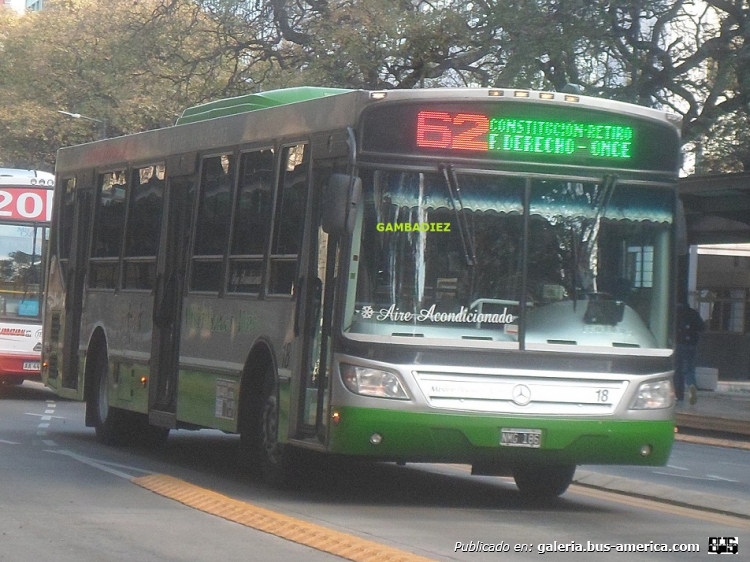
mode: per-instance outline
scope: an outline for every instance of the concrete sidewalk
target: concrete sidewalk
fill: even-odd
[[[682,403],[676,408],[675,417],[677,428],[676,440],[680,441],[744,449],[750,451],[750,382],[720,382],[716,391],[699,391],[697,404]],[[676,505],[696,508],[738,517],[750,521],[750,501],[738,498],[714,495],[668,486],[648,486],[647,491],[642,481],[578,469],[573,482],[579,485],[611,491],[637,497],[644,497]]]
[[[676,424],[679,430],[709,432],[726,436],[732,436],[741,442],[745,441],[750,443],[750,382],[720,382],[716,391],[698,391],[698,401],[693,406],[685,401],[677,406],[675,414]]]
[[[573,483],[582,486],[601,489],[630,496],[643,498],[689,508],[693,508],[736,517],[747,520],[750,530],[750,501],[741,498],[712,494],[671,486],[650,484],[645,486],[643,481],[634,479],[610,475],[587,470],[577,469]]]

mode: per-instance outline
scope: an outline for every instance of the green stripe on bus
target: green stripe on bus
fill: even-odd
[[[395,459],[421,459],[426,461],[469,462],[475,459],[532,460],[581,464],[613,464],[664,465],[668,459],[674,438],[674,422],[670,420],[591,420],[576,418],[549,419],[532,417],[490,416],[485,414],[425,413],[345,407],[333,409],[341,416],[338,424],[331,426],[330,449],[336,453]],[[500,428],[542,429],[542,446],[538,449],[500,446]],[[373,445],[370,438],[374,433],[383,437],[379,445]],[[646,445],[651,446],[651,453],[645,457],[641,453],[641,448]]]

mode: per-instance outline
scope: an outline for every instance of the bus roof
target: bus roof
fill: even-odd
[[[311,87],[298,87],[218,100],[186,109],[176,126],[168,127],[61,148],[57,154],[56,174],[66,174],[76,170],[94,167],[99,169],[141,162],[155,162],[171,156],[267,141],[271,136],[280,138],[356,126],[362,110],[369,105],[391,102],[467,102],[502,99],[511,104],[549,104],[559,106],[577,106],[594,110],[618,113],[669,124],[679,131],[681,116],[650,108],[611,100],[554,92],[491,88],[448,88],[374,91]]]
[[[261,109],[316,99],[327,96],[349,92],[353,90],[338,88],[316,87],[305,86],[285,89],[271,90],[266,92],[250,94],[218,100],[187,108],[177,120],[176,125],[195,122],[218,117],[253,111]]]
[[[25,169],[0,168],[0,185],[6,186],[17,185],[45,185],[52,186],[54,183],[54,174],[42,171]]]

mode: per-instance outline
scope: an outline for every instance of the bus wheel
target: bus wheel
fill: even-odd
[[[513,467],[512,472],[516,485],[523,496],[536,499],[548,499],[558,497],[564,493],[572,482],[576,467],[575,465],[520,465]]]
[[[87,406],[93,409],[95,420],[94,424],[97,440],[105,445],[118,445],[124,442],[126,425],[122,411],[115,408],[110,408],[108,402],[109,372],[106,354],[100,353],[96,365],[93,391],[90,396]]]
[[[286,479],[284,447],[278,440],[278,432],[279,408],[277,390],[272,378],[268,377],[266,383],[260,410],[260,418],[258,426],[258,435],[256,441],[256,457],[262,478],[272,484],[282,484]]]

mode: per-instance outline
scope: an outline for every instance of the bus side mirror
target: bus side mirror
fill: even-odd
[[[362,189],[361,179],[344,174],[333,174],[326,185],[324,191],[321,203],[322,207],[322,227],[325,232],[331,235],[340,235],[352,231],[356,214],[356,209],[361,199]]]

